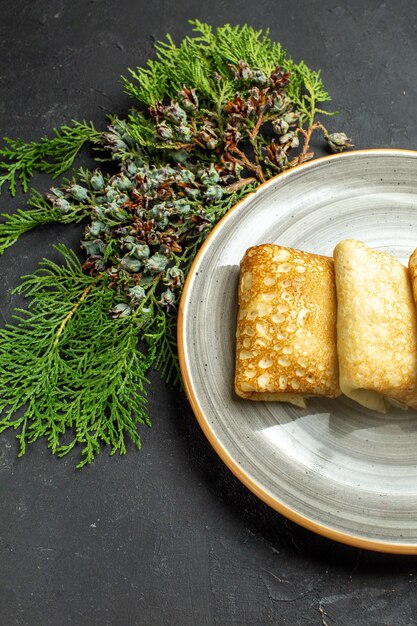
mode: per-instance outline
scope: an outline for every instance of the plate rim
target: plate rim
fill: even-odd
[[[199,404],[192,383],[192,378],[188,370],[185,353],[185,325],[186,317],[185,313],[188,300],[188,294],[195,278],[195,270],[212,239],[230,217],[234,213],[254,195],[267,186],[273,185],[275,181],[291,176],[295,172],[299,172],[333,160],[350,159],[360,156],[410,156],[417,159],[417,150],[394,148],[374,148],[357,150],[314,158],[312,160],[280,173],[264,182],[234,205],[217,223],[201,246],[191,266],[186,279],[178,309],[177,340],[179,363],[185,392],[194,414],[205,436],[216,453],[237,479],[261,500],[281,515],[314,533],[346,545],[378,552],[395,554],[412,555],[417,554],[417,544],[383,541],[370,539],[338,530],[309,518],[283,503],[277,497],[272,495],[248,475],[245,471],[233,458],[216,436],[211,426]]]

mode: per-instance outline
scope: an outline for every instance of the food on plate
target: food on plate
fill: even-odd
[[[305,407],[305,398],[311,396],[337,397],[340,393],[336,341],[336,296],[333,259],[273,244],[265,244],[249,248],[241,261],[239,287],[239,306],[236,337],[235,391],[240,397],[253,400],[280,401],[289,402],[300,407]]]
[[[410,278],[407,268],[389,254],[371,249],[361,241],[344,240],[335,247],[334,256],[337,297],[337,343],[340,377],[340,387],[343,393],[367,408],[386,413],[390,404],[417,409],[417,316]],[[412,275],[415,270],[415,257],[410,263]]]
[[[410,256],[408,265],[411,282],[411,284],[414,300],[417,306],[417,248]]]

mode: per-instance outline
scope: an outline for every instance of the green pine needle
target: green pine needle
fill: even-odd
[[[319,103],[330,101],[331,97],[325,89],[321,77],[320,71],[313,71],[302,61],[297,64],[292,62],[288,68],[292,75],[292,79],[287,89],[287,93],[293,103],[301,114],[301,123],[307,122],[311,126],[314,122],[317,114],[332,115],[336,115],[336,112],[329,112],[317,107]]]
[[[38,142],[26,143],[20,139],[11,139],[5,136],[6,147],[0,149],[0,176],[0,190],[7,184],[12,196],[16,195],[18,179],[20,181],[23,191],[27,192],[30,181],[35,170],[46,173],[55,178],[69,170],[78,152],[87,141],[96,144],[100,142],[101,134],[95,130],[92,123],[74,121],[73,126],[63,125],[59,130],[54,129],[55,136],[51,138],[44,137]]]
[[[166,98],[175,98],[184,84],[195,88],[200,97],[205,98],[207,106],[222,106],[234,93],[235,87],[230,70],[230,64],[235,66],[243,59],[250,67],[255,67],[269,74],[278,64],[293,75],[287,94],[293,103],[303,113],[304,121],[313,122],[317,112],[328,114],[316,108],[317,103],[329,101],[330,97],[324,88],[320,73],[309,69],[302,60],[298,65],[289,57],[279,43],[275,43],[270,40],[269,31],[255,30],[248,25],[232,27],[229,23],[213,32],[211,27],[197,20],[191,21],[196,36],[187,37],[177,46],[168,34],[166,41],[156,43],[157,61],[148,61],[147,67],[129,70],[134,82],[124,78],[125,91],[140,102],[152,106]],[[216,82],[212,78],[216,73],[218,77]]]
[[[139,424],[150,425],[146,404],[146,374],[154,357],[141,352],[138,345],[138,333],[147,320],[146,316],[137,315],[113,320],[107,314],[114,301],[114,292],[83,273],[81,265],[74,253],[63,246],[56,246],[66,261],[62,267],[48,260],[43,261],[39,271],[27,277],[16,291],[31,297],[31,304],[28,310],[16,310],[15,323],[0,330],[0,368],[2,375],[0,382],[0,432],[11,427],[18,431],[17,437],[20,443],[20,455],[24,454],[27,444],[45,437],[52,452],[62,457],[76,446],[80,448],[82,458],[77,467],[90,463],[99,451],[101,444],[109,445],[112,453],[124,454],[129,438],[138,449],[141,443],[137,428]]]
[[[22,234],[40,225],[55,222],[67,223],[80,221],[86,216],[86,210],[82,207],[73,205],[68,213],[63,213],[54,208],[40,193],[34,190],[27,203],[29,208],[24,210],[19,209],[13,214],[0,214],[4,221],[0,225],[0,256],[8,248],[14,244]]]

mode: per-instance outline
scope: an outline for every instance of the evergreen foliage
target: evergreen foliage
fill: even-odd
[[[216,30],[196,20],[192,22],[194,33],[177,45],[170,36],[156,44],[156,59],[148,61],[147,66],[130,71],[130,79],[123,78],[125,90],[138,104],[124,119],[110,115],[107,132],[99,132],[89,123],[78,123],[55,130],[53,138],[27,143],[6,138],[0,153],[0,186],[16,194],[18,180],[26,193],[35,169],[55,178],[70,170],[81,147],[87,142],[100,151],[99,166],[107,153],[107,169],[79,170],[43,196],[33,191],[27,209],[4,215],[0,228],[0,255],[23,234],[38,225],[53,222],[67,223],[85,220],[86,225],[81,245],[87,255],[83,265],[74,253],[61,245],[55,246],[65,260],[62,266],[45,259],[36,273],[25,277],[16,291],[29,297],[28,309],[15,311],[14,322],[0,331],[0,432],[14,427],[23,454],[28,443],[44,438],[52,452],[62,457],[77,447],[82,452],[78,468],[92,461],[104,443],[115,453],[125,454],[128,439],[140,448],[139,425],[150,425],[146,399],[147,375],[152,366],[171,384],[180,380],[176,343],[176,313],[185,278],[203,240],[222,216],[239,200],[265,180],[314,156],[308,149],[312,131],[319,130],[335,152],[351,145],[344,132],[330,134],[316,116],[329,113],[318,106],[330,99],[319,74],[301,62],[297,64],[265,33],[250,28],[226,25]]]

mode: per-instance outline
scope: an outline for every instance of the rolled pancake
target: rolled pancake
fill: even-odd
[[[338,308],[337,313],[337,340],[340,376],[340,386],[343,393],[365,407],[385,413],[391,404],[407,407],[417,408],[417,316],[408,271],[399,261],[389,254],[373,250],[361,241],[346,240],[339,243],[334,250],[335,270]]]
[[[417,306],[417,248],[412,254],[409,259],[408,268],[409,266],[409,274],[410,276],[413,295],[414,300]]]
[[[247,249],[240,266],[239,295],[239,306],[236,337],[236,354],[235,387],[236,394],[246,399],[289,402],[305,408],[305,398],[311,396],[322,396],[335,397],[340,394],[336,345],[336,298],[333,259],[271,244],[265,244]]]

